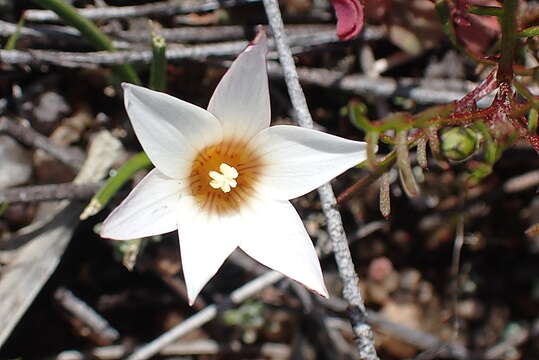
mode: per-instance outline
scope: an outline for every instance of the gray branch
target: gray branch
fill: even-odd
[[[203,325],[213,319],[217,314],[218,306],[214,304],[209,306],[187,319],[149,343],[135,350],[126,360],[145,360],[150,358],[160,352],[161,350],[189,332]],[[247,283],[233,292],[230,297],[232,303],[237,304],[242,302],[253,295],[257,293],[266,287],[282,279],[283,275],[275,271],[270,271],[262,275]]]
[[[307,84],[336,89],[364,96],[373,96],[383,98],[388,98],[398,96],[411,99],[420,104],[445,104],[460,99],[477,85],[471,82],[454,79],[426,79],[404,78],[396,79],[388,77],[373,78],[363,74],[347,74],[322,68],[304,68],[297,68],[298,77],[303,84]],[[268,68],[269,77],[283,77],[284,73],[280,65],[274,62],[270,62]],[[491,102],[492,97],[485,97],[478,103],[479,107],[484,107]]]
[[[53,46],[53,48],[91,46],[78,30],[73,27],[47,24],[31,24],[18,28],[17,24],[0,20],[0,37],[9,37],[19,29],[19,39],[33,42],[43,45]],[[169,44],[189,42],[193,43],[218,42],[247,39],[249,35],[246,26],[234,25],[226,25],[224,26],[188,27],[170,28],[163,28],[160,33]],[[152,35],[149,30],[109,30],[103,29],[114,41],[115,47],[124,49],[131,43],[150,43]],[[333,34],[335,30],[333,24],[299,24],[286,26],[286,33],[293,39],[297,36],[310,37],[314,34]],[[385,33],[383,27],[369,26],[362,35],[363,39],[371,41],[382,39]]]
[[[132,6],[128,6],[114,7],[115,6],[78,9],[79,13],[89,20],[102,20],[117,19],[135,17],[158,16],[170,16],[178,14],[185,14],[210,11],[225,7],[232,7],[241,4],[258,2],[261,0],[223,0],[219,1],[215,0],[186,0],[180,1],[172,0],[148,4]],[[25,16],[26,21],[31,22],[56,22],[60,21],[58,16],[53,11],[47,10],[35,10],[31,9],[26,11]]]
[[[373,360],[378,359],[374,345],[374,338],[370,326],[366,321],[367,316],[363,300],[358,287],[358,278],[355,271],[341,217],[337,207],[336,200],[331,185],[327,183],[318,189],[323,211],[327,219],[328,230],[333,246],[336,260],[341,278],[344,284],[343,295],[350,305],[354,315],[351,319],[354,332],[357,337],[357,341],[360,357],[366,360]],[[272,29],[289,94],[300,126],[312,129],[313,123],[303,91],[300,85],[295,65],[285,32],[283,23],[277,0],[263,0],[269,22]]]
[[[96,183],[80,184],[74,183],[48,184],[11,188],[0,190],[0,203],[9,202],[7,203],[42,201],[50,201],[68,199],[87,199],[94,195],[102,185],[101,181]]]
[[[98,336],[102,339],[110,343],[111,343],[118,339],[120,335],[118,331],[110,325],[108,321],[87,304],[76,296],[69,290],[63,287],[59,287],[54,293],[54,297],[62,307],[87,326]]]
[[[409,98],[421,104],[444,103],[459,99],[466,93],[466,88],[473,86],[458,80],[454,81],[437,79],[428,80],[424,81],[411,78],[394,79],[387,77],[372,78],[362,74],[345,74],[341,72],[329,70],[321,68],[297,68],[298,77],[302,83],[341,90],[364,96],[389,97],[400,96]],[[268,69],[270,77],[284,77],[282,68],[278,65],[274,63],[270,63]]]
[[[10,135],[18,141],[28,146],[39,148],[60,161],[74,169],[78,170],[81,168],[84,161],[84,154],[78,149],[62,147],[52,143],[47,137],[39,133],[30,127],[23,126],[5,117],[0,117],[0,133],[5,133]]]
[[[129,63],[149,63],[152,58],[152,52],[149,48],[145,50],[121,51],[111,52],[107,51],[80,53],[40,50],[0,50],[0,62],[7,64],[25,64],[29,65],[50,64],[68,67],[79,67],[83,65],[117,65]],[[167,47],[167,59],[172,60],[203,58],[210,56],[230,56],[238,54],[247,44],[246,40],[233,42],[185,47]]]
[[[152,58],[152,49],[140,50],[118,51],[106,51],[79,53],[42,50],[0,50],[0,62],[7,64],[31,65],[48,64],[70,67],[78,67],[84,65],[119,65],[129,63],[149,63]],[[238,54],[248,45],[248,41],[229,42],[189,46],[168,46],[166,54],[168,60],[201,59],[211,56],[234,56]],[[291,42],[296,52],[302,52],[313,47],[340,42],[333,30],[329,31],[321,31],[314,34],[306,33],[293,36]]]
[[[245,39],[249,36],[245,26],[235,25],[227,25],[225,26],[187,27],[171,28],[163,28],[160,33],[168,43],[180,42],[189,42],[198,43],[225,41]],[[301,35],[310,37],[314,34],[332,34],[336,31],[334,25],[316,24],[303,24],[299,25],[290,25],[285,28],[288,35],[293,38]],[[123,31],[115,31],[108,34],[116,39],[134,42],[149,42],[151,39],[151,32],[143,30],[127,30]],[[373,27],[365,34],[370,40],[379,39],[384,35],[384,31],[378,27]]]

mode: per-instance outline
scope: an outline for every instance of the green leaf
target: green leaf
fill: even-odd
[[[499,17],[503,16],[503,8],[499,7],[491,6],[481,6],[475,5],[477,6],[471,6],[468,10],[469,13],[477,15],[480,15],[495,16]]]
[[[22,26],[24,25],[25,19],[22,15],[17,24],[15,32],[11,35],[5,45],[4,50],[14,50],[16,46],[16,44],[20,35]]]
[[[527,37],[534,37],[539,36],[539,26],[533,26],[528,28],[527,28],[517,33],[517,36],[522,38]]]
[[[61,0],[32,0],[37,4],[42,7],[50,10],[56,13],[65,23],[78,29],[85,38],[89,41],[99,50],[115,51],[116,50],[109,39],[96,25],[79,14],[76,9],[67,3]],[[140,85],[141,83],[139,78],[132,66],[128,64],[113,66],[116,75],[121,80]]]
[[[165,39],[161,36],[157,27],[155,26],[152,32],[152,59],[150,71],[150,87],[154,90],[163,92],[166,91],[167,83],[167,70],[166,47],[166,43]]]
[[[367,116],[367,111],[368,111],[367,107],[364,103],[360,102],[356,102],[350,101],[348,107],[348,113],[350,121],[355,127],[366,132],[374,130],[374,126],[370,122]]]
[[[120,167],[115,175],[111,176],[91,200],[90,202],[84,210],[80,217],[83,220],[98,213],[111,199],[125,183],[131,179],[136,172],[142,169],[149,168],[152,164],[150,160],[144,152],[141,152],[131,157],[125,164]]]

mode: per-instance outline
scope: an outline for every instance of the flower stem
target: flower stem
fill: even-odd
[[[503,8],[495,6],[471,6],[468,10],[469,13],[477,15],[498,16],[503,16]]]
[[[341,216],[337,207],[336,199],[331,185],[327,183],[318,189],[323,211],[327,221],[328,232],[330,236],[340,276],[344,285],[343,296],[351,306],[350,318],[356,338],[360,358],[366,360],[378,360],[374,344],[373,332],[367,321],[366,309],[358,285],[358,277],[355,270],[347,239],[344,230]],[[296,118],[300,126],[312,129],[313,123],[304,94],[299,82],[295,65],[284,29],[282,18],[277,0],[263,0],[265,9],[274,37],[289,94],[296,114]]]
[[[150,160],[144,152],[140,152],[132,157],[119,168],[116,174],[110,177],[90,201],[87,207],[85,208],[80,217],[83,220],[98,213],[110,200],[125,183],[130,180],[137,171],[150,167],[152,164]]]
[[[155,25],[152,34],[152,60],[150,70],[150,78],[149,80],[150,88],[157,91],[166,91],[167,83],[167,70],[166,47],[166,41],[160,33],[159,29]]]
[[[517,36],[522,38],[525,37],[534,37],[539,36],[539,26],[531,26],[517,33]]]
[[[9,37],[4,48],[4,50],[14,50],[15,48],[21,32],[21,28],[23,27],[25,20],[24,15],[23,17],[22,15],[17,24],[15,32]]]
[[[501,38],[501,58],[500,58],[497,76],[498,83],[511,81],[513,77],[513,65],[516,42],[517,38],[516,27],[516,15],[518,4],[518,0],[505,0],[503,3],[503,13],[500,18],[502,35]]]
[[[109,39],[96,25],[79,14],[75,8],[61,0],[32,0],[37,4],[42,7],[50,10],[56,13],[65,23],[78,29],[84,37],[88,40],[99,50],[105,50],[112,51],[116,50]],[[122,64],[114,67],[115,73],[121,80],[136,84],[140,84],[140,79],[130,64]]]

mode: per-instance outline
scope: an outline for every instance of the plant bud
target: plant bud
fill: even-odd
[[[470,157],[475,152],[477,145],[477,138],[475,132],[469,129],[460,127],[451,127],[453,128],[448,128],[442,131],[441,140],[441,150],[444,157],[452,161],[463,161]]]

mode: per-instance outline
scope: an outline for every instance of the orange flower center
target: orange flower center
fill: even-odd
[[[262,171],[263,165],[261,158],[252,147],[243,142],[233,141],[224,141],[218,144],[209,146],[201,150],[196,156],[192,166],[189,178],[189,188],[202,210],[211,214],[224,215],[239,211],[241,207],[247,204]]]

